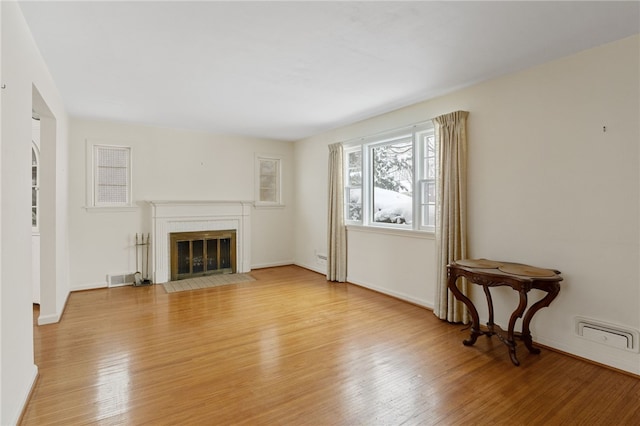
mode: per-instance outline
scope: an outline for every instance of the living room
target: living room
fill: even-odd
[[[561,270],[564,279],[558,298],[537,316],[532,328],[535,340],[545,346],[636,375],[640,374],[640,354],[584,339],[575,333],[575,317],[585,317],[633,330],[640,330],[640,239],[639,66],[640,36],[636,33],[575,53],[467,86],[294,140],[227,134],[71,115],[17,3],[2,2],[2,168],[1,266],[2,388],[2,423],[14,423],[38,374],[33,359],[32,289],[24,271],[31,271],[31,226],[23,211],[29,210],[28,167],[23,167],[31,157],[31,113],[34,109],[42,116],[42,148],[41,221],[41,282],[40,325],[60,321],[70,292],[107,286],[108,274],[135,272],[135,234],[152,232],[148,201],[254,201],[256,155],[274,156],[282,160],[282,205],[251,209],[251,269],[293,264],[321,273],[326,272],[317,255],[327,253],[327,146],[434,119],[439,115],[458,110],[468,111],[469,167],[469,249],[471,256],[526,263]],[[426,308],[433,308],[436,283],[436,242],[434,234],[348,226],[348,281]],[[87,208],[87,145],[92,142],[130,146],[133,154],[133,208],[113,213]],[[508,317],[516,298],[507,290],[495,293],[496,318]],[[472,298],[481,301],[482,293],[473,287]]]

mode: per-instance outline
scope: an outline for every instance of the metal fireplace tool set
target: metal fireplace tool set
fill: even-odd
[[[141,234],[140,241],[137,232],[135,237],[136,255],[136,271],[134,275],[134,286],[141,286],[150,285],[153,283],[149,278],[149,258],[150,238],[150,234],[147,234],[146,241],[145,240],[145,235]],[[145,264],[145,271],[144,278],[138,266],[139,264],[138,260],[140,257],[140,265]]]

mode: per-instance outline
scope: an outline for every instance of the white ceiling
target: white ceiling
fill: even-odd
[[[482,81],[526,68],[640,32],[640,2],[313,2],[139,2],[47,2],[20,2],[22,11],[71,115],[219,133],[244,135],[294,141],[424,100]]]

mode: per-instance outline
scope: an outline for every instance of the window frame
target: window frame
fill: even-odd
[[[86,163],[87,175],[86,184],[87,192],[85,209],[90,210],[115,211],[129,211],[135,208],[133,201],[133,150],[131,146],[86,140]],[[97,160],[97,156],[100,148],[123,150],[128,153],[126,174],[127,178],[126,195],[126,202],[117,203],[101,203],[97,202],[97,188],[98,182],[97,175],[98,171]]]
[[[426,141],[422,141],[422,136],[433,136],[436,147],[435,159],[434,182],[437,178],[437,141],[435,137],[435,126],[429,121],[344,143],[343,173],[345,177],[344,188],[344,217],[345,225],[362,229],[379,230],[394,233],[398,232],[403,233],[416,231],[422,234],[435,234],[435,224],[422,224],[423,195],[420,191],[422,183],[430,179],[426,179],[427,173],[425,169]],[[407,138],[411,138],[413,151],[412,168],[413,177],[412,188],[412,220],[410,225],[393,223],[377,222],[373,220],[373,209],[374,195],[372,150],[376,147],[389,144]],[[355,152],[361,152],[361,193],[360,197],[361,209],[361,220],[353,220],[349,218],[350,197],[349,192],[350,177],[349,155]]]
[[[282,186],[283,160],[281,155],[256,153],[254,157],[255,176],[254,189],[254,206],[257,208],[280,208],[285,206],[283,199]],[[274,181],[275,200],[271,201],[262,199],[262,162],[269,162],[273,163],[276,174]]]

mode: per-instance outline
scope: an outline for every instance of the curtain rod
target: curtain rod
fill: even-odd
[[[352,138],[344,141],[340,142],[343,146],[347,145],[354,145],[356,144],[372,138],[377,138],[386,134],[391,134],[409,130],[418,127],[422,126],[426,124],[431,124],[433,123],[432,119],[428,119],[423,121],[400,127],[392,129],[386,130],[372,134],[364,136]]]

